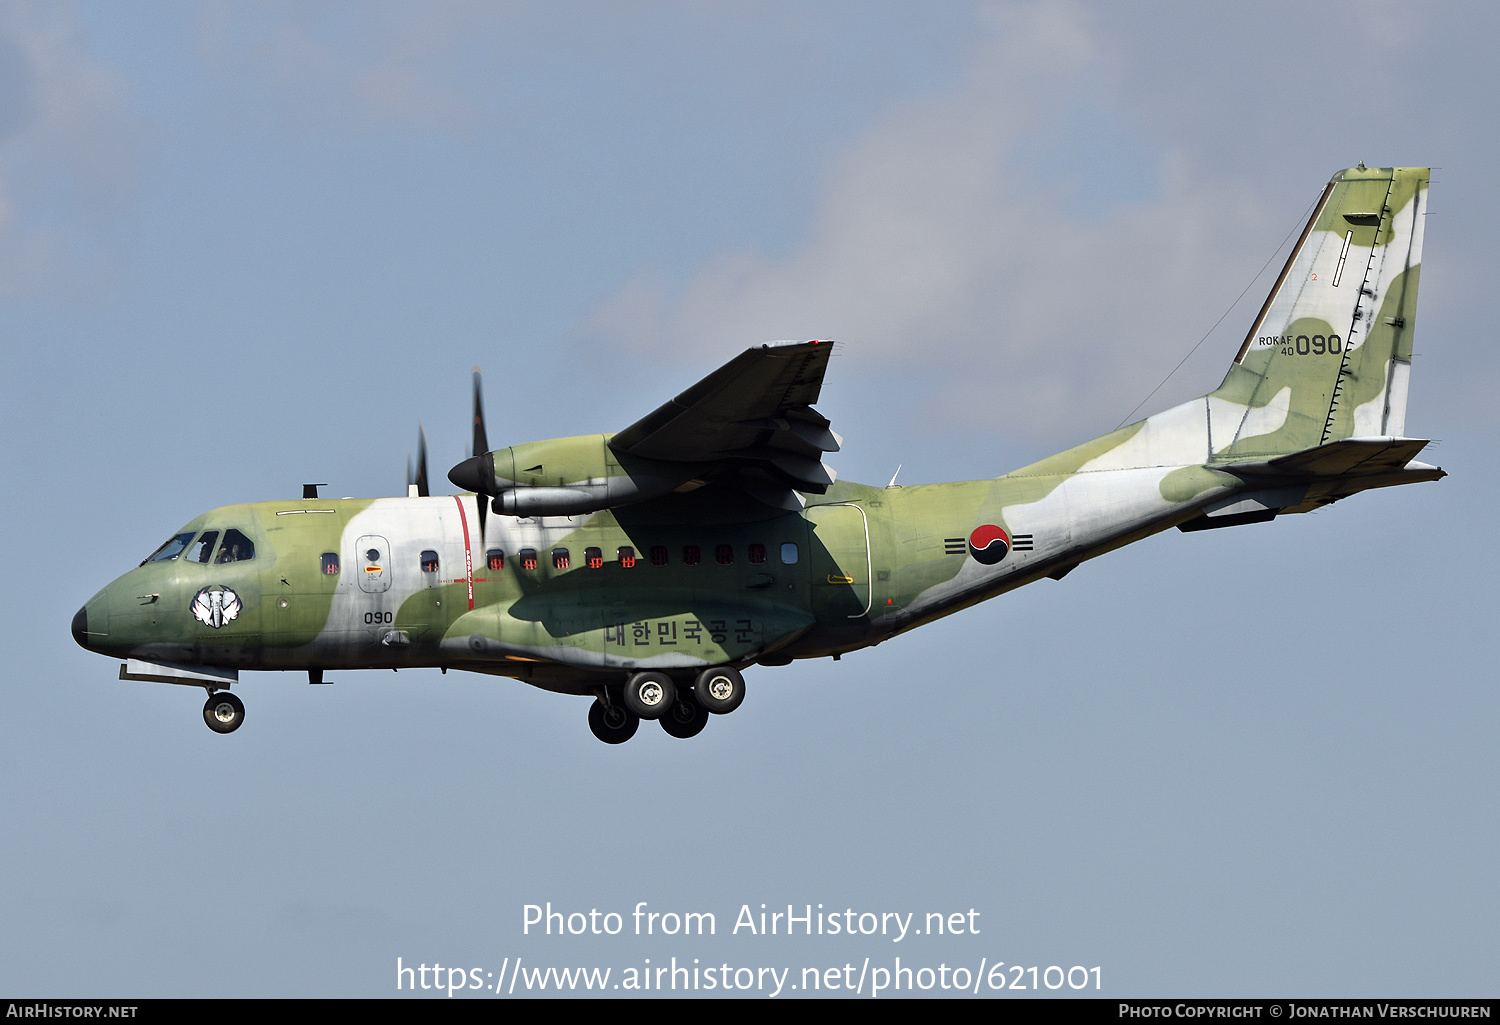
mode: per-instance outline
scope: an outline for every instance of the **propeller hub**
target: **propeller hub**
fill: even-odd
[[[457,464],[448,472],[448,479],[458,488],[478,494],[492,495],[495,491],[493,461],[489,453],[472,457]]]

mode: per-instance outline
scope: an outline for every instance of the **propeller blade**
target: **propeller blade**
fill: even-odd
[[[419,497],[429,497],[429,486],[427,456],[427,446],[425,436],[425,432],[419,420],[419,434],[417,468],[416,475],[413,482],[417,487]]]
[[[477,365],[473,370],[473,456],[483,456],[490,451],[487,441],[484,419],[481,386],[481,374]]]
[[[493,459],[490,453],[484,419],[480,369],[475,367],[473,373],[473,420],[472,453],[449,471],[448,478],[456,487],[475,493],[481,540],[486,525],[489,502],[500,490],[496,479]]]

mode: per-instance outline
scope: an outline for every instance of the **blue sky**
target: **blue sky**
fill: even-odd
[[[0,602],[16,635],[0,695],[0,762],[8,830],[0,846],[0,990],[38,995],[394,995],[395,961],[498,968],[503,958],[619,967],[673,957],[801,967],[876,958],[1102,966],[1103,995],[1474,995],[1494,992],[1497,839],[1492,545],[1496,360],[1487,301],[1494,277],[1495,13],[1481,4],[1182,5],[918,3],[228,4],[20,4],[0,10],[0,332],[10,586]],[[247,726],[229,739],[203,729],[195,690],[124,682],[67,636],[73,610],[182,523],[214,505],[296,495],[309,479],[340,495],[395,495],[420,418],[442,470],[465,455],[469,366],[483,366],[492,443],[620,429],[752,343],[801,336],[840,340],[820,406],[848,442],[834,462],[842,478],[910,483],[991,476],[1116,426],[1232,305],[1336,169],[1356,163],[1435,165],[1409,428],[1453,475],[1443,482],[1363,495],[1318,514],[1208,534],[1163,535],[844,660],[754,671],[745,707],[686,744],[651,731],[616,749],[587,734],[584,702],[463,674],[341,674],[334,688],[309,688],[292,674],[250,674]],[[886,911],[982,911],[983,934],[904,945],[722,936],[743,903]],[[523,904],[715,911],[722,935],[702,942],[521,936]],[[1269,285],[1267,274],[1149,404],[1148,413],[1215,386]]]

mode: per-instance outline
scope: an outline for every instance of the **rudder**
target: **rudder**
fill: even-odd
[[[1358,168],[1341,171],[1331,179],[1220,387],[1209,396],[1211,447],[1217,459],[1272,458],[1352,437],[1403,436],[1429,172],[1427,168]]]

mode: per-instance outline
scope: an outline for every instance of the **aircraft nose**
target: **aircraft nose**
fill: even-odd
[[[86,649],[89,648],[88,640],[87,615],[87,605],[80,608],[73,618],[71,628],[73,637],[78,644]]]

